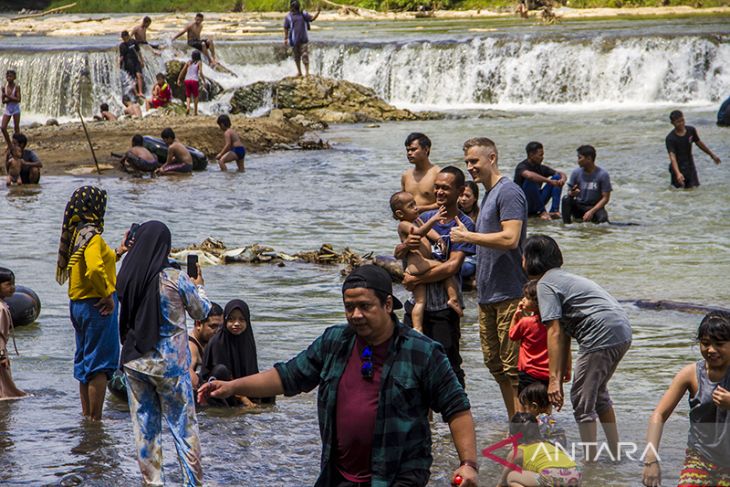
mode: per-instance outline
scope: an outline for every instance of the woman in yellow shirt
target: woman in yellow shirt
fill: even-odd
[[[520,444],[515,455],[511,455],[507,460],[520,469],[505,467],[499,485],[532,487],[549,486],[581,486],[582,474],[578,469],[574,460],[559,447],[552,443],[543,439],[541,435],[536,417],[529,413],[516,413],[510,421],[510,434],[514,436],[520,435],[517,440]]]
[[[117,313],[116,278],[116,259],[126,249],[122,247],[116,252],[109,247],[102,237],[107,199],[106,190],[91,186],[82,186],[75,191],[66,206],[59,247],[56,280],[61,284],[69,281],[70,314],[76,337],[76,349],[74,357],[74,376],[80,383],[79,389],[83,416],[100,421],[103,407],[107,381],[119,366],[120,343]]]

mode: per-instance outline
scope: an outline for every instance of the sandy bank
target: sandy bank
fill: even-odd
[[[86,122],[98,161],[105,167],[115,169],[106,173],[119,174],[116,168],[116,159],[111,156],[111,152],[123,153],[130,145],[131,138],[135,133],[158,136],[165,127],[172,127],[181,143],[196,147],[211,157],[223,146],[223,136],[216,124],[214,116],[151,116],[143,119],[132,119],[113,122]],[[44,165],[43,172],[47,175],[76,174],[88,174],[94,171],[93,159],[80,122],[56,126],[46,126],[23,131],[29,138],[29,148],[37,152]],[[260,152],[273,149],[281,145],[295,145],[305,132],[304,128],[281,117],[248,118],[243,116],[231,116],[232,121],[249,152]]]
[[[117,34],[125,29],[129,29],[139,22],[143,14],[108,15],[104,14],[69,14],[0,22],[0,35],[17,35],[88,36]],[[280,31],[280,22],[285,14],[281,12],[263,13],[214,13],[206,14],[204,34],[216,38],[231,39],[269,34]],[[710,15],[730,15],[730,7],[696,8],[684,6],[612,8],[579,9],[563,8],[556,9],[555,13],[562,19],[617,18],[624,17]],[[189,13],[172,14],[151,14],[153,22],[149,30],[149,39],[154,40],[170,38],[191,21],[193,14]],[[320,19],[324,21],[360,21],[411,20],[415,18],[415,12],[393,12],[387,13],[359,10],[359,15],[328,11],[322,12]],[[433,19],[458,19],[515,17],[515,13],[484,10],[440,10],[434,12]],[[321,29],[323,25],[320,21],[312,25],[313,30]]]

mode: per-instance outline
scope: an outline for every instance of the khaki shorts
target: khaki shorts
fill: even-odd
[[[309,64],[308,47],[308,43],[297,45],[292,47],[293,52],[295,61],[301,61],[305,64]]]
[[[516,310],[521,298],[517,298],[485,305],[479,304],[479,326],[481,345],[485,364],[496,381],[500,383],[509,380],[515,388],[518,384],[518,374],[517,365],[519,353],[519,343],[509,339],[509,330],[512,318]]]

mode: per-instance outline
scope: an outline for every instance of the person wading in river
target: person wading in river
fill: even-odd
[[[692,153],[692,143],[696,145],[709,156],[717,164],[721,164],[721,159],[708,148],[700,139],[696,129],[691,126],[686,126],[682,111],[676,110],[670,113],[670,121],[675,128],[666,136],[665,142],[670,161],[669,170],[671,178],[671,183],[674,187],[687,189],[699,186],[700,184]]]
[[[461,464],[454,474],[462,477],[461,487],[477,486],[476,439],[469,402],[440,345],[400,323],[393,311],[403,306],[392,294],[391,278],[384,269],[367,264],[355,270],[346,278],[342,289],[347,325],[330,327],[304,351],[286,363],[279,363],[265,372],[228,382],[213,381],[202,386],[198,394],[199,401],[204,402],[208,397],[225,398],[235,394],[251,397],[264,397],[282,394],[292,396],[318,387],[319,420],[322,442],[321,472],[315,486],[426,486],[430,475],[431,458],[431,436],[428,415],[429,408],[441,413],[449,425]]]
[[[525,195],[522,189],[499,171],[497,148],[493,141],[485,137],[468,139],[464,144],[464,158],[469,172],[476,183],[482,183],[485,193],[474,232],[461,224],[451,230],[451,243],[467,243],[476,245],[477,265],[476,278],[478,291],[480,340],[485,364],[499,386],[509,419],[520,409],[517,393],[518,381],[518,371],[517,367],[519,348],[517,344],[509,339],[510,323],[521,299],[523,286],[526,280],[521,264],[522,246],[526,237],[527,215],[527,204]]]
[[[59,245],[56,278],[59,285],[69,281],[68,294],[70,301],[70,313],[76,337],[76,351],[74,355],[74,377],[80,382],[79,389],[83,416],[93,420],[101,420],[107,381],[118,367],[120,350],[119,330],[116,308],[117,303],[116,284],[116,260],[127,250],[121,245],[116,252],[109,247],[102,237],[107,199],[107,191],[93,186],[83,186],[74,191],[66,206]]]

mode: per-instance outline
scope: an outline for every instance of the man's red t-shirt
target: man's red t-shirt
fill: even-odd
[[[549,380],[549,364],[547,346],[547,330],[540,320],[539,315],[523,316],[509,331],[509,338],[514,341],[521,341],[519,353],[518,366],[518,370],[525,372],[538,379]]]
[[[366,344],[362,339],[356,337],[354,348],[338,385],[336,412],[337,469],[346,480],[353,482],[369,482],[371,478],[371,452],[377,414],[382,366],[385,361],[392,339],[372,348],[373,356],[374,376],[370,379],[363,377],[361,371],[363,361],[361,356]]]

